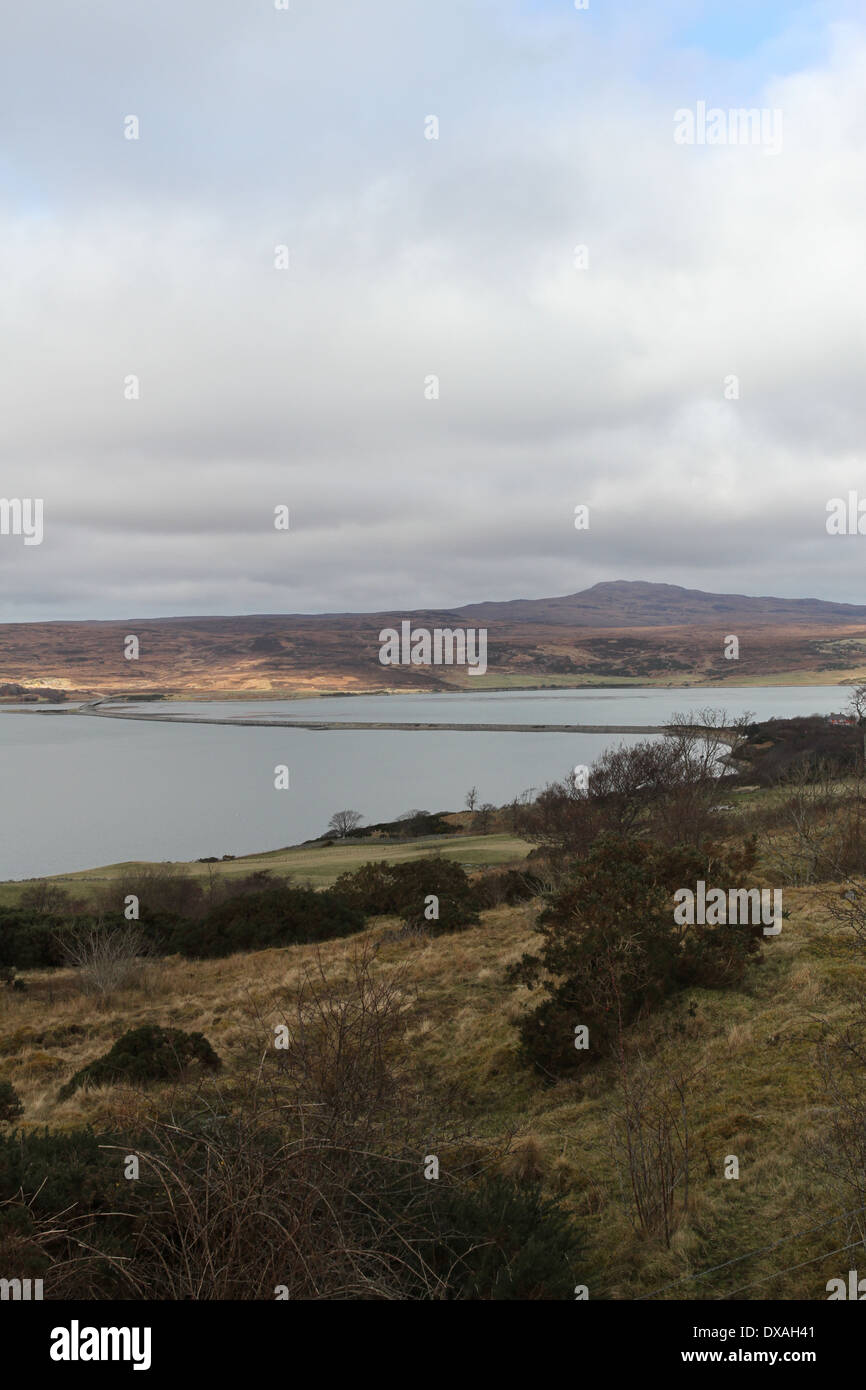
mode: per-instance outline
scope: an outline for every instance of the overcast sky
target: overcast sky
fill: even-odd
[[[570,593],[605,579],[649,579],[714,590],[866,601],[866,536],[828,536],[827,500],[866,487],[866,25],[862,5],[836,0],[802,5],[765,0],[594,0],[581,12],[568,0],[293,0],[284,12],[270,0],[0,0],[0,449],[0,497],[44,499],[43,543],[0,535],[0,620],[390,609]],[[782,142],[720,145],[676,143],[674,113],[700,104],[781,112]],[[274,507],[290,507],[289,533],[274,530]],[[575,505],[589,506],[589,530],[574,529]],[[124,138],[129,115],[139,120],[139,139]],[[274,267],[279,246],[288,246],[289,269]],[[425,398],[429,377],[438,376],[439,399]],[[141,398],[124,398],[134,374]]]

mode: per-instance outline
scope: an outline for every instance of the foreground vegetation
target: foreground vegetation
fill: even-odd
[[[855,1267],[866,1228],[866,1011],[866,793],[840,736],[838,763],[807,743],[770,784],[707,781],[699,748],[683,737],[601,760],[584,790],[566,780],[524,807],[519,856],[508,867],[477,871],[416,843],[394,856],[368,842],[321,894],[328,921],[339,902],[349,931],[221,954],[186,952],[124,952],[105,963],[87,936],[79,961],[40,969],[7,965],[0,1001],[0,1237],[5,1265],[46,1279],[46,1296],[307,1298],[571,1298],[585,1285],[591,1298],[826,1298],[825,1283]],[[85,902],[97,942],[118,927],[119,905],[138,883],[144,905],[136,931],[169,917],[194,925],[257,900],[263,924],[297,923],[302,883],[251,884],[235,871],[209,899],[206,876],[137,871],[99,889],[118,898]],[[785,886],[784,930],[772,939],[745,928],[673,929],[670,890],[701,876],[711,882]],[[60,936],[70,907],[47,894],[24,909]],[[751,777],[779,730],[749,732]],[[575,1024],[589,1024],[590,1048],[574,1048]],[[490,841],[516,834],[499,823]]]

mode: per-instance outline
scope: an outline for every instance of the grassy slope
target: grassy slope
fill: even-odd
[[[509,863],[524,856],[531,847],[513,834],[485,835],[435,835],[400,844],[370,840],[351,840],[324,847],[315,845],[285,848],[238,857],[229,861],[215,863],[181,862],[156,866],[143,861],[130,861],[52,877],[48,881],[63,885],[76,897],[87,898],[88,887],[98,888],[108,882],[155,867],[173,868],[196,877],[241,877],[260,870],[268,870],[275,875],[292,875],[296,882],[310,883],[316,887],[327,887],[344,871],[354,869],[371,860],[398,861],[437,853],[471,867]],[[17,903],[23,891],[38,880],[0,882],[0,906],[11,906]]]
[[[538,1160],[551,1187],[562,1192],[587,1225],[590,1297],[632,1298],[774,1242],[788,1240],[781,1249],[744,1260],[699,1281],[677,1284],[666,1297],[723,1297],[748,1284],[744,1298],[825,1298],[825,1282],[857,1264],[847,1253],[823,1256],[855,1237],[838,1224],[789,1240],[791,1236],[839,1211],[814,1156],[825,1113],[814,1074],[814,1045],[823,1021],[842,1022],[866,983],[866,968],[851,942],[828,917],[816,889],[784,890],[789,915],[780,938],[765,942],[763,964],[752,972],[744,990],[732,993],[696,991],[673,1002],[634,1030],[634,1046],[652,1060],[654,1068],[691,1074],[690,1120],[694,1158],[692,1215],[667,1249],[632,1232],[609,1149],[609,1133],[617,1102],[613,1073],[603,1065],[583,1081],[545,1085],[519,1061],[515,1026],[525,1000],[504,984],[505,967],[533,945],[535,904],[484,913],[481,925],[458,935],[418,943],[385,939],[390,922],[373,923],[368,932],[381,943],[376,969],[388,973],[408,961],[411,1061],[427,1084],[456,1083],[456,1103],[480,1138],[515,1132],[517,1151]],[[32,974],[26,995],[0,991],[0,1079],[11,1079],[25,1101],[27,1126],[120,1123],[147,1100],[118,1086],[80,1094],[59,1105],[56,1090],[79,1066],[103,1053],[122,1031],[149,1021],[203,1031],[229,1066],[256,1009],[275,1020],[274,997],[315,958],[314,947],[294,947],[206,962],[169,961],[152,965],[147,985],[99,1004],[78,994],[68,971]],[[328,943],[322,953],[330,972],[343,973],[355,940]],[[727,1154],[739,1156],[741,1178],[727,1182],[721,1174]],[[73,1023],[86,1031],[70,1040],[58,1031]]]
[[[608,1131],[617,1100],[610,1072],[602,1067],[585,1082],[545,1086],[518,1061],[514,1025],[522,1003],[503,983],[504,968],[533,943],[532,908],[496,909],[466,933],[418,945],[383,941],[377,968],[387,973],[408,959],[412,986],[410,1043],[420,1074],[455,1083],[478,1136],[494,1137],[513,1129],[520,1145],[532,1139],[548,1179],[587,1220],[596,1296],[631,1297],[784,1237],[833,1213],[825,1182],[811,1163],[810,1147],[821,1127],[811,1060],[821,1018],[843,1018],[849,991],[866,983],[864,967],[822,917],[807,889],[787,895],[793,916],[742,994],[693,993],[696,1013],[690,1018],[685,997],[639,1027],[634,1038],[659,1066],[693,1072],[691,1118],[696,1157],[693,1213],[669,1250],[633,1236],[608,1151]],[[228,1065],[256,1008],[267,1018],[273,996],[314,958],[314,948],[298,947],[209,962],[170,961],[153,967],[147,987],[119,995],[102,1007],[76,993],[68,971],[31,975],[28,994],[0,993],[0,1079],[11,1080],[25,1101],[27,1126],[120,1123],[143,1100],[115,1086],[56,1101],[57,1088],[80,1066],[103,1053],[123,1030],[148,1022],[203,1031]],[[784,1254],[749,1260],[689,1289],[690,1296],[716,1296],[845,1243],[836,1225],[784,1247]],[[758,1287],[749,1296],[818,1298],[827,1279],[849,1268],[837,1256]],[[353,943],[341,940],[324,948],[329,970],[343,970]],[[725,1156],[734,1153],[741,1162],[739,1181],[722,1179]],[[74,1022],[86,1033],[65,1042],[60,1030]],[[387,923],[369,928],[381,940]]]

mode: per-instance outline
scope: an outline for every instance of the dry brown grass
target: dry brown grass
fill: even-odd
[[[483,1143],[516,1134],[508,1164],[516,1175],[538,1175],[584,1219],[589,1243],[588,1263],[602,1272],[592,1296],[633,1297],[811,1226],[837,1211],[830,1189],[811,1159],[827,1126],[827,1102],[818,1085],[814,1054],[823,1027],[843,1028],[866,981],[865,958],[827,910],[818,888],[785,889],[786,918],[780,938],[765,942],[764,958],[741,992],[692,991],[639,1025],[631,1042],[661,1070],[687,1067],[695,1073],[688,1106],[695,1165],[688,1211],[669,1244],[634,1234],[610,1163],[608,1137],[615,1099],[614,1071],[604,1063],[579,1080],[544,1086],[519,1060],[515,1024],[528,995],[506,987],[505,968],[534,944],[533,904],[484,912],[481,924],[453,936],[390,940],[394,921],[380,920],[359,937],[329,942],[320,954],[329,990],[349,981],[359,941],[378,946],[372,970],[380,980],[398,982],[402,992],[407,1062],[421,1087]],[[56,1092],[72,1073],[101,1054],[126,1030],[149,1022],[203,1032],[223,1060],[228,1085],[248,1053],[252,1017],[269,1029],[279,1017],[279,1002],[317,962],[316,947],[298,946],[209,961],[165,960],[143,988],[120,991],[99,1001],[79,994],[70,971],[27,974],[28,992],[0,991],[0,1079],[11,1080],[24,1101],[23,1127],[129,1127],[160,1094],[115,1086],[80,1092],[59,1104]],[[697,1284],[676,1285],[666,1296],[715,1296],[772,1275],[745,1297],[822,1298],[824,1283],[840,1271],[819,1261],[777,1279],[778,1272],[842,1243],[831,1226]],[[739,1180],[723,1178],[725,1158],[734,1153],[740,1161]]]

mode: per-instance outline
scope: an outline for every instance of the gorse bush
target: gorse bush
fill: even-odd
[[[224,956],[237,952],[328,940],[361,931],[366,923],[363,912],[336,891],[318,891],[274,885],[261,891],[244,893],[230,898],[215,907],[202,918],[178,923],[168,937],[167,948],[186,956],[200,958]]]
[[[511,982],[543,990],[542,1000],[520,1023],[523,1056],[541,1070],[555,1076],[604,1058],[629,1024],[673,993],[689,987],[724,988],[740,983],[749,960],[758,952],[761,926],[680,926],[674,922],[672,895],[677,888],[693,886],[700,878],[709,886],[737,884],[755,860],[755,844],[747,843],[741,852],[722,852],[712,846],[668,848],[637,840],[603,837],[575,871],[569,883],[551,896],[537,923],[544,943],[539,954],[527,954],[508,972]],[[582,1025],[589,1029],[589,1049],[575,1048],[575,1027]]]
[[[66,919],[33,909],[14,908],[0,908],[0,966],[16,968],[20,970],[40,968],[61,967],[64,963],[64,951],[61,937],[68,924]]]
[[[29,1204],[37,1214],[47,1215],[74,1206],[81,1212],[110,1207],[118,1166],[100,1146],[100,1140],[89,1128],[55,1133],[47,1130],[42,1132],[31,1131],[10,1133],[0,1136],[0,1203],[10,1202],[19,1192],[30,1193]]]
[[[811,715],[781,719],[774,719],[751,725],[747,731],[747,738],[737,749],[737,759],[748,766],[748,780],[767,787],[792,779],[822,780],[829,769],[835,777],[850,776],[861,771],[863,762],[863,729],[858,726],[830,725],[824,716]]]
[[[290,1299],[389,1300],[564,1300],[572,1297],[584,1244],[572,1217],[537,1186],[495,1174],[474,1175],[443,1169],[437,1182],[426,1182],[419,1170],[417,1150],[377,1151],[344,1135],[322,1139],[313,1116],[291,1129],[292,1111],[269,1110],[262,1100],[229,1114],[157,1120],[125,1139],[86,1131],[0,1136],[0,1246],[19,1277],[46,1277],[45,1298],[134,1298],[148,1300],[273,1299],[277,1286],[285,1286]],[[123,1180],[124,1154],[139,1156],[140,1180]]]
[[[23,1112],[23,1105],[13,1085],[7,1081],[0,1081],[0,1123],[7,1123],[19,1117]]]
[[[540,893],[544,885],[543,879],[537,874],[527,871],[510,869],[486,873],[475,879],[472,885],[473,899],[480,910],[486,910],[505,904],[511,906],[528,900]]]
[[[245,951],[324,941],[361,932],[367,915],[399,915],[408,925],[448,931],[478,922],[478,909],[522,901],[540,889],[539,878],[513,869],[482,876],[473,885],[461,865],[433,856],[401,863],[376,862],[340,876],[331,889],[298,888],[264,871],[231,880],[217,880],[204,892],[201,885],[179,874],[153,872],[105,889],[97,911],[87,913],[70,903],[66,917],[46,908],[59,906],[50,895],[40,907],[0,909],[0,968],[23,970],[73,965],[98,988],[123,988],[139,979],[143,958],[178,953],[191,958],[212,958]],[[139,916],[133,923],[124,920],[124,907],[129,894],[139,898]],[[438,920],[425,917],[425,903],[430,894],[438,898]]]
[[[75,965],[99,987],[122,987],[139,977],[142,958],[176,953],[202,958],[267,947],[324,940],[362,930],[364,915],[333,892],[296,888],[264,871],[235,879],[217,881],[205,895],[200,884],[181,875],[155,873],[106,888],[95,911],[83,912],[72,903],[65,916],[41,907],[0,908],[0,968],[35,969]],[[139,898],[139,917],[133,922],[125,921],[124,908],[128,894]]]
[[[359,839],[375,835],[379,838],[397,840],[444,834],[453,835],[455,827],[443,819],[443,813],[433,813],[420,810],[408,813],[397,820],[349,829],[345,837]]]
[[[544,1195],[539,1183],[525,1184],[494,1173],[469,1186],[435,1184],[434,1207],[438,1236],[430,1257],[431,1267],[442,1277],[448,1300],[563,1300],[573,1298],[582,1246],[572,1218],[556,1198]]]
[[[122,956],[130,963],[135,957],[130,949],[135,939],[144,955],[160,955],[168,948],[177,920],[173,915],[142,909],[142,922],[125,924],[122,913],[110,922],[92,914],[71,915],[63,917],[31,910],[0,908],[0,966],[21,970],[61,968],[68,965],[91,966],[112,956],[118,961]],[[117,950],[123,941],[125,949]]]
[[[360,911],[370,915],[398,915],[409,925],[426,925],[432,930],[452,930],[478,923],[478,911],[470,881],[461,865],[440,856],[397,863],[382,861],[365,864],[358,870],[340,875],[334,885],[334,891]],[[432,895],[438,899],[438,921],[425,917],[426,899]]]
[[[195,1061],[208,1071],[220,1068],[220,1060],[202,1033],[188,1033],[181,1030],[163,1028],[157,1025],[147,1025],[125,1033],[104,1057],[97,1059],[77,1072],[60,1091],[59,1099],[67,1098],[82,1086],[92,1086],[123,1082],[134,1085],[154,1081],[175,1080]]]
[[[6,1269],[23,1278],[44,1277],[46,1299],[128,1297],[128,1282],[123,1278],[121,1261],[132,1256],[144,1210],[136,1207],[141,1200],[141,1183],[119,1181],[121,1169],[117,1156],[104,1147],[112,1138],[83,1129],[60,1133],[47,1131],[0,1134],[0,1249]]]

